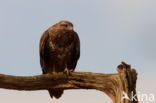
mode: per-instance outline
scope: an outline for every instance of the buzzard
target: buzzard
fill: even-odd
[[[40,62],[42,69],[43,74],[51,73],[51,74],[60,72],[64,72],[69,75],[70,72],[75,70],[75,68],[77,64],[77,62],[80,56],[80,43],[78,35],[73,29],[73,25],[71,22],[63,20],[64,21],[61,21],[48,28],[43,34],[40,40]],[[56,97],[54,98],[59,98],[63,94],[63,90],[61,89],[50,89],[48,90],[51,97],[51,98]]]

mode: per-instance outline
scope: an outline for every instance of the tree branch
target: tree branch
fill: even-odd
[[[113,103],[138,103],[137,100],[132,100],[122,99],[123,95],[123,92],[127,93],[130,99],[132,97],[131,93],[135,94],[136,92],[136,84],[137,74],[135,70],[136,69],[131,69],[130,65],[127,64],[123,62],[119,65],[117,69],[118,73],[114,74],[103,74],[99,73],[83,72],[73,72],[70,76],[66,76],[66,75],[62,73],[52,74],[48,74],[33,76],[15,76],[0,74],[0,88],[10,89],[19,90],[46,90],[51,88],[54,89],[95,89],[101,91],[105,93],[112,99]]]

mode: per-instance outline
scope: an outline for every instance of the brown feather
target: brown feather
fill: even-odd
[[[70,30],[73,25],[73,24],[67,21],[62,21],[52,26],[45,31],[42,36],[40,42],[40,63],[42,68],[43,74],[55,72],[63,72],[65,68],[68,68],[70,70],[75,70],[77,62],[79,58],[80,54],[80,41],[78,36],[76,32],[72,30]],[[58,98],[63,94],[63,90],[49,90],[51,97],[54,96],[57,98]],[[57,82],[56,80],[55,82]]]

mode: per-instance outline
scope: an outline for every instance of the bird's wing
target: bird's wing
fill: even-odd
[[[75,51],[74,55],[74,59],[73,62],[74,60],[73,67],[75,69],[77,62],[80,56],[80,40],[78,35],[75,31],[75,37],[74,41],[75,39],[74,43],[74,47]]]
[[[44,75],[46,72],[45,67],[46,69],[46,64],[45,63],[47,55],[46,57],[47,46],[46,48],[48,42],[49,36],[49,32],[47,31],[45,31],[42,36],[40,40],[39,50],[40,52],[40,62],[42,69]]]

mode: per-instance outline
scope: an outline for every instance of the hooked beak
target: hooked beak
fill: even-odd
[[[68,29],[69,30],[73,30],[73,27],[72,26],[68,26],[67,30]]]

